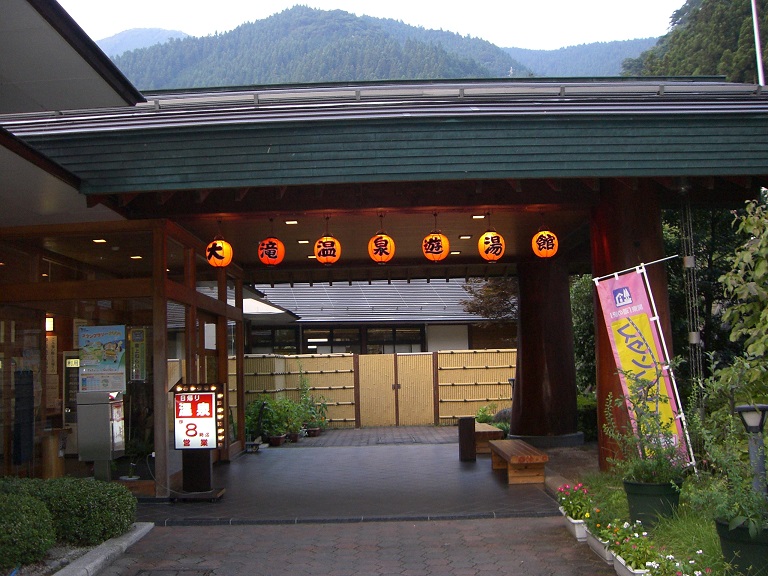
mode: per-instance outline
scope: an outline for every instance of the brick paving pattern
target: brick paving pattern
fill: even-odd
[[[614,571],[568,533],[553,498],[539,485],[510,486],[500,471],[492,471],[489,456],[478,456],[476,462],[459,462],[457,427],[398,428],[327,431],[318,438],[303,438],[294,446],[261,449],[214,468],[214,487],[226,487],[226,494],[217,502],[198,501],[140,502],[137,520],[155,522],[156,528],[100,573],[104,576],[196,576],[312,574],[334,576],[357,575],[451,576],[530,575],[612,575]],[[595,450],[553,449],[553,464],[571,472],[597,464]]]

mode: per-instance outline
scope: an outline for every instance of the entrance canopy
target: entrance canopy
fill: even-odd
[[[78,177],[90,205],[106,205],[127,219],[170,218],[207,242],[219,234],[230,242],[247,281],[259,283],[328,282],[426,277],[432,279],[515,274],[517,263],[534,259],[530,239],[541,227],[558,234],[561,254],[572,271],[590,272],[589,230],[591,213],[600,196],[618,188],[634,192],[639,206],[649,193],[658,195],[662,206],[676,207],[684,196],[696,203],[718,203],[733,207],[768,183],[768,98],[757,86],[725,83],[715,79],[616,79],[587,81],[544,80],[361,84],[144,94],[148,101],[131,107],[38,113],[0,117],[1,126]],[[383,228],[396,242],[396,255],[390,263],[378,266],[367,255],[368,239]],[[477,238],[491,227],[506,239],[506,254],[492,265],[479,258]],[[343,255],[332,267],[312,260],[314,242],[328,231],[340,241]],[[448,237],[452,254],[437,264],[422,256],[422,239],[436,228]],[[269,236],[277,236],[286,245],[286,261],[274,268],[259,263],[258,242]]]

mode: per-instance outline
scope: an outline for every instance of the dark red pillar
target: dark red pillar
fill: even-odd
[[[575,363],[568,272],[563,260],[556,258],[520,263],[518,267],[519,297],[518,365],[511,417],[511,435],[532,437],[532,443],[542,445],[570,444],[580,442],[581,436],[577,435]]]
[[[656,190],[648,180],[628,181],[605,181],[598,204],[593,211],[591,224],[592,268],[593,277],[599,277],[664,258],[661,213]],[[599,303],[595,297],[598,427],[601,469],[607,468],[606,458],[613,454],[613,446],[603,433],[606,403],[609,395],[618,398],[623,395],[613,354]],[[660,263],[647,267],[649,281],[667,344],[671,346],[671,333],[667,278],[665,264]],[[613,409],[614,418],[620,426],[627,422],[627,410]]]

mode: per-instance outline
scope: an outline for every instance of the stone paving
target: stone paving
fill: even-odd
[[[476,462],[459,462],[457,428],[403,428],[329,431],[316,439],[306,438],[287,448],[266,448],[215,468],[214,482],[228,490],[219,502],[141,502],[137,519],[155,522],[156,528],[100,573],[109,576],[287,575],[302,574],[342,575],[404,575],[487,576],[499,574],[530,575],[609,575],[615,572],[567,532],[554,500],[541,485],[509,486],[502,473],[492,471],[489,457],[479,455]],[[594,452],[573,448],[559,453],[553,462],[566,468],[570,460],[591,466]],[[556,470],[547,470],[557,483]]]

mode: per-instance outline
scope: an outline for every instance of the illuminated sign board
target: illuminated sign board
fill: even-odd
[[[215,392],[189,392],[175,393],[174,409],[175,419],[175,448],[180,450],[189,449],[213,449],[217,447],[217,415],[216,396]]]

